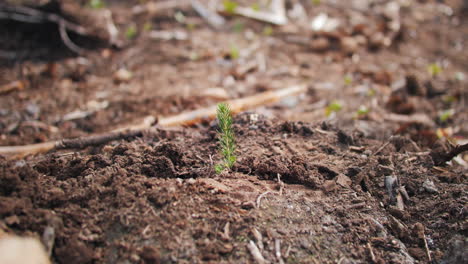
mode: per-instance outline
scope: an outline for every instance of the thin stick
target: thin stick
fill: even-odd
[[[193,9],[203,18],[212,26],[215,28],[219,28],[223,25],[225,24],[225,19],[216,13],[212,11],[207,8],[197,0],[191,0],[191,4]]]
[[[424,229],[423,230],[423,237],[424,243],[426,254],[428,258],[428,262],[431,263],[432,261],[432,260],[429,248],[428,247],[427,241]]]
[[[372,154],[372,156],[375,156],[376,155],[381,151],[387,146],[390,144],[390,141],[393,137],[393,135],[391,136],[390,137],[385,144],[382,145],[377,151]]]
[[[147,116],[142,123],[134,125],[126,126],[116,130],[102,134],[73,139],[68,139],[21,146],[0,146],[0,155],[6,156],[12,158],[20,158],[28,155],[42,153],[50,151],[54,149],[81,148],[93,145],[106,143],[110,141],[130,137],[141,135],[142,131],[152,127],[157,118],[153,116]],[[262,105],[276,102],[285,97],[297,95],[308,90],[306,85],[295,86],[275,91],[269,91],[248,97],[227,101],[231,108],[232,113],[236,113]],[[192,111],[183,113],[173,116],[159,119],[158,126],[163,127],[170,127],[196,124],[202,120],[215,118],[217,105],[213,105],[206,108],[199,109]],[[77,142],[73,144],[70,142]]]
[[[444,165],[445,163],[449,161],[463,152],[468,151],[468,144],[458,145],[454,147],[447,153],[441,152],[437,150],[435,150],[431,151],[430,155],[432,158],[436,166]]]
[[[22,146],[14,146],[0,147],[0,154],[14,159],[23,157],[30,154],[34,154],[46,152],[55,149],[67,149],[74,148],[79,149],[84,148],[90,146],[103,144],[114,140],[123,139],[140,136],[142,135],[142,131],[128,131],[126,132],[107,133],[99,135],[95,135],[87,137],[70,139],[66,139],[41,143]]]
[[[32,8],[21,6],[16,6],[0,5],[0,18],[7,19],[15,20],[20,22],[29,23],[42,23],[46,21],[56,23],[59,27],[59,33],[62,40],[67,47],[74,52],[78,54],[82,54],[85,50],[79,47],[71,41],[66,31],[70,30],[79,34],[83,35],[87,35],[87,30],[79,25],[73,23],[68,21],[61,17],[55,14],[43,12]]]
[[[281,255],[281,240],[279,239],[275,239],[275,255],[277,259],[279,264],[283,264],[284,262]]]
[[[87,30],[81,26],[68,21],[61,17],[55,14],[43,12],[32,8],[21,6],[13,6],[2,4],[1,3],[0,8],[1,15],[0,18],[7,19],[15,20],[20,22],[31,23],[42,23],[46,21],[52,22],[58,24],[62,23],[67,29],[72,31],[81,35],[88,35]]]
[[[375,255],[373,251],[372,247],[370,243],[367,243],[367,246],[370,252],[372,262],[374,263],[376,262]]]
[[[267,191],[259,195],[256,201],[256,207],[259,208],[260,208],[261,203],[261,199],[266,195],[270,193],[270,191]]]
[[[262,234],[255,228],[253,228],[252,231],[253,237],[254,235],[256,242],[257,240],[258,248],[261,250],[259,251],[263,251],[264,248]]]
[[[86,51],[77,45],[72,42],[67,33],[66,27],[64,23],[62,21],[60,22],[59,23],[59,30],[60,36],[65,45],[72,51],[78,54],[82,54]]]
[[[252,255],[255,261],[259,264],[263,264],[265,263],[265,259],[264,258],[260,252],[254,241],[250,240],[248,245],[247,246],[247,247]]]

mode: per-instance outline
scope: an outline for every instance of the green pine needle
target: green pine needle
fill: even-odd
[[[218,135],[220,148],[220,152],[223,158],[222,163],[215,166],[215,170],[218,174],[224,169],[231,169],[236,161],[235,151],[236,149],[235,140],[235,136],[232,127],[232,120],[231,111],[229,105],[225,103],[219,103],[217,109],[217,116],[219,127]]]

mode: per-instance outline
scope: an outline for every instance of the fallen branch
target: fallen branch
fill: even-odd
[[[463,152],[468,151],[468,143],[463,145],[458,145],[452,148],[448,153],[443,151],[439,149],[431,151],[429,155],[431,156],[436,166],[444,165],[445,163],[449,161]]]
[[[57,24],[59,27],[59,33],[62,40],[67,47],[75,53],[81,54],[85,51],[79,47],[71,41],[68,35],[67,30],[69,30],[81,35],[88,35],[86,29],[81,26],[71,22],[56,14],[43,12],[33,8],[22,6],[4,4],[0,4],[0,19],[8,19],[26,23],[38,23],[51,22]]]
[[[200,109],[179,114],[174,116],[163,118],[159,118],[152,116],[145,117],[143,122],[139,124],[127,126],[106,133],[79,138],[71,139],[66,139],[22,146],[6,146],[0,147],[0,155],[6,156],[10,158],[21,158],[33,154],[44,153],[56,149],[80,149],[90,146],[104,144],[111,141],[141,136],[145,130],[153,126],[156,120],[159,127],[168,127],[190,125],[200,122],[201,120],[212,119],[215,117],[217,104],[212,106]],[[230,106],[233,113],[238,113],[247,109],[251,109],[258,106],[279,101],[285,97],[296,95],[306,91],[307,85],[299,85],[275,91],[269,91],[244,98],[227,101]]]

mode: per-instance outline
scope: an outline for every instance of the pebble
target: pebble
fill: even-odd
[[[131,80],[133,76],[133,73],[128,70],[124,68],[121,68],[115,72],[113,76],[114,80],[117,82],[127,82]]]
[[[347,53],[352,53],[356,52],[359,47],[358,41],[355,38],[351,37],[342,37],[340,42],[342,50]]]
[[[422,186],[426,192],[431,193],[437,193],[439,192],[433,181],[432,181],[428,179],[425,181],[424,182]]]

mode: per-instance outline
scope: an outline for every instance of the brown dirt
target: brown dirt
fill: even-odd
[[[56,35],[53,39],[58,46],[47,45],[44,33],[54,25],[46,25],[39,30],[25,31],[26,26],[0,20],[0,29],[9,30],[10,37],[0,42],[1,54],[17,55],[2,61],[0,68],[0,86],[19,79],[25,84],[22,89],[0,94],[0,145],[17,145],[94,134],[137,122],[146,115],[165,116],[219,102],[208,88],[216,87],[225,91],[227,98],[237,98],[298,83],[310,83],[309,92],[297,98],[291,98],[236,116],[234,127],[237,140],[237,162],[232,171],[215,174],[213,167],[219,160],[215,121],[191,127],[154,130],[136,138],[74,151],[60,151],[13,161],[0,156],[0,231],[41,237],[46,227],[52,227],[56,233],[52,259],[57,263],[254,263],[248,248],[249,241],[254,241],[267,261],[291,263],[428,263],[426,243],[434,263],[462,263],[468,259],[465,251],[467,240],[467,168],[456,162],[436,167],[428,151],[446,148],[446,143],[436,135],[444,128],[449,138],[463,142],[468,136],[466,102],[468,78],[468,56],[463,50],[468,40],[468,22],[462,1],[446,1],[453,11],[452,16],[436,1],[416,1],[400,10],[402,30],[389,47],[368,43],[350,51],[339,44],[340,37],[361,35],[354,29],[344,28],[339,36],[327,36],[325,51],[296,40],[310,35],[295,22],[288,26],[273,28],[273,35],[262,34],[265,24],[233,16],[221,30],[213,30],[192,10],[181,9],[193,27],[187,40],[154,41],[142,27],[149,21],[155,30],[187,30],[187,26],[175,21],[173,9],[160,14],[132,16],[128,10],[139,1],[116,1],[108,6],[118,27],[123,31],[133,23],[140,29],[135,39],[128,40],[122,49],[95,49],[81,57],[72,56]],[[345,20],[359,12],[367,22],[370,40],[373,28],[387,22],[374,7],[362,13],[345,3],[314,6],[308,1],[301,1],[311,18],[323,11]],[[84,118],[64,121],[63,116],[74,111],[89,109],[90,101],[107,102],[108,106]],[[135,76],[128,82],[115,82],[113,75],[121,66],[131,70]],[[324,108],[335,99],[341,101],[343,109],[327,117]],[[263,71],[259,65],[244,73],[242,67],[260,58],[265,57],[267,67]],[[233,44],[242,52],[253,51],[237,60],[228,59]],[[442,73],[432,77],[426,69],[433,61],[442,65]],[[404,209],[398,207],[398,188],[404,186],[409,197],[403,199]],[[440,121],[440,111],[453,108],[454,114],[444,121]],[[357,110],[363,105],[372,110],[356,118]],[[92,47],[92,40],[76,39],[85,47]],[[392,186],[385,185],[393,176],[396,180]],[[400,119],[416,115],[410,123]],[[281,256],[275,255],[278,242]]]

